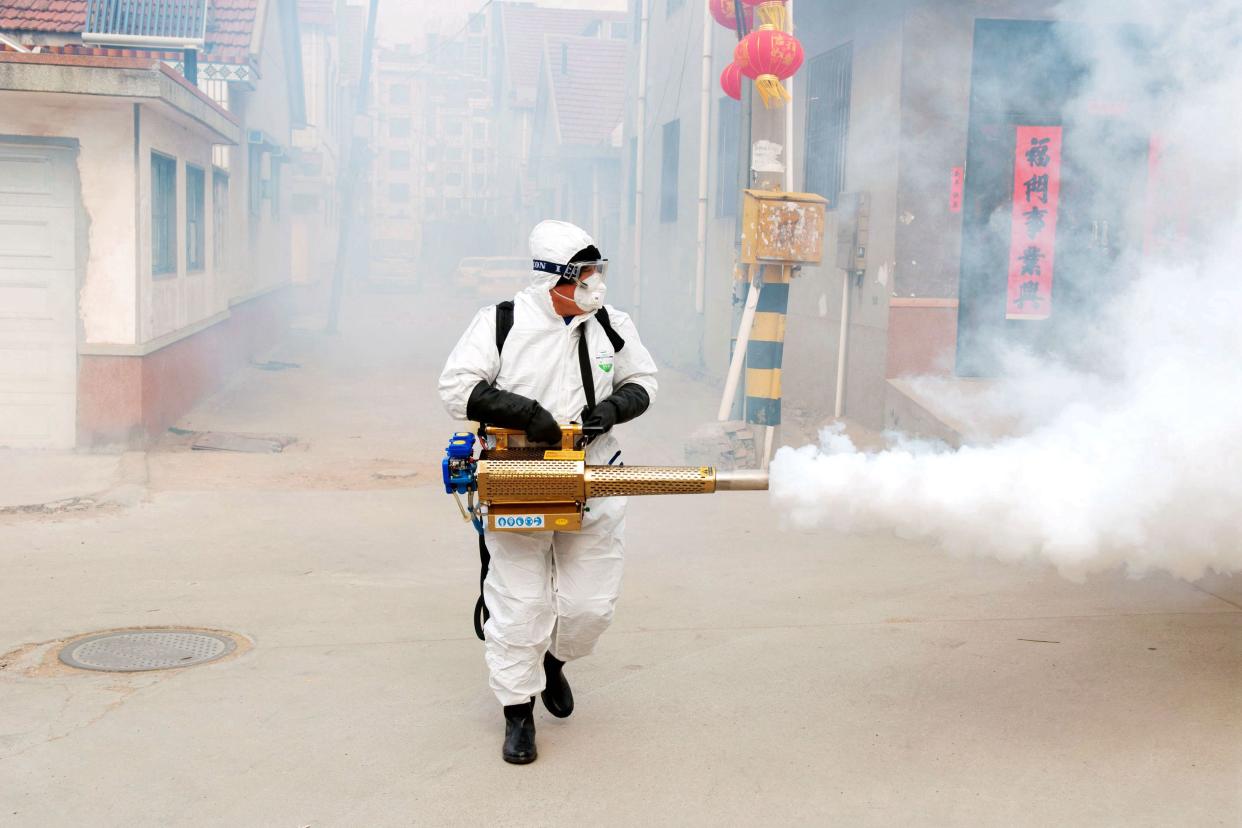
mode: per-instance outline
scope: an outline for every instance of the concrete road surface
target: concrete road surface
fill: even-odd
[[[140,496],[72,513],[0,514],[0,669],[0,826],[779,825],[1242,825],[1242,581],[1220,577],[1196,584],[1113,575],[1074,585],[1046,569],[962,558],[886,536],[852,537],[789,530],[760,494],[632,501],[625,587],[616,622],[595,656],[566,668],[578,703],[572,719],[538,715],[539,761],[513,768],[499,759],[502,723],[469,622],[478,576],[473,537],[437,484],[438,458],[453,427],[435,400],[434,377],[468,310],[419,296],[361,297],[350,306],[340,338],[296,330],[272,358],[301,366],[280,371],[249,370],[184,420],[183,428],[296,435],[292,448],[271,456],[192,452],[178,437],[146,455]],[[56,663],[58,641],[95,630],[156,625],[204,627],[237,633],[243,647],[226,661],[175,671],[120,675],[74,671]],[[680,439],[714,410],[713,390],[669,373],[655,411],[623,432],[629,462],[678,462]]]

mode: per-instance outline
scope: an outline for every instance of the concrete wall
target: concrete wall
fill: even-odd
[[[849,292],[851,315],[848,333],[845,414],[872,427],[882,424],[888,329],[888,302],[896,255],[898,152],[901,120],[900,93],[902,59],[901,16],[903,4],[894,0],[868,5],[842,2],[800,3],[795,8],[796,29],[809,61],[845,43],[852,44],[853,63],[849,121],[845,155],[844,192],[866,192],[871,198],[870,236],[866,270],[861,285],[852,282]],[[835,399],[844,275],[835,268],[837,215],[829,213],[823,266],[804,268],[791,290],[783,386],[788,406],[823,416],[831,413]],[[794,188],[804,188],[807,86],[805,69],[795,79]]]
[[[137,323],[135,265],[137,255],[132,106],[109,101],[100,101],[80,96],[6,93],[2,133],[14,135],[76,139],[79,143],[77,162],[86,232],[87,257],[79,294],[79,340],[88,343],[137,344]]]
[[[204,321],[226,310],[228,298],[226,277],[214,260],[213,241],[215,236],[213,200],[211,144],[201,133],[169,120],[150,105],[142,105],[139,114],[138,208],[138,264],[139,344],[143,344]],[[176,159],[177,270],[174,274],[152,274],[151,173],[151,153],[159,153]],[[189,163],[204,171],[205,187],[205,268],[195,271],[187,269],[186,230],[186,167]]]
[[[699,162],[704,4],[690,1],[669,14],[666,0],[652,0],[649,33],[645,124],[641,127],[647,141],[641,178],[644,195],[641,223],[641,264],[634,268],[634,226],[625,223],[616,304],[629,309],[640,296],[637,313],[646,343],[665,362],[681,369],[722,377],[727,367],[732,313],[731,304],[735,219],[715,215],[715,199],[719,186],[736,186],[733,177],[723,183],[717,180],[720,100],[719,74],[731,60],[737,37],[707,17],[713,33],[708,154],[708,221],[707,266],[702,313],[695,308],[700,167]],[[661,190],[664,125],[675,119],[680,123],[677,221],[661,221]],[[623,218],[629,215],[630,141],[638,135],[636,117],[638,44],[634,45],[631,58],[629,107],[622,150]]]
[[[258,216],[250,215],[248,204],[248,179],[252,173],[249,154],[243,145],[234,154],[234,172],[230,185],[232,229],[238,234],[231,237],[242,241],[243,258],[233,270],[230,297],[233,301],[291,283],[291,258],[292,226],[289,193],[292,171],[286,163],[280,174],[281,189],[270,198],[264,198]],[[261,75],[252,91],[236,89],[233,94],[234,110],[247,130],[262,130],[281,146],[288,149],[292,144],[292,128],[289,99],[290,88],[287,72],[281,19],[274,3],[268,3],[261,52]],[[272,214],[273,198],[280,198],[278,219]]]

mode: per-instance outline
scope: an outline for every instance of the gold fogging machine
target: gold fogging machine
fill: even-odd
[[[579,425],[563,426],[561,448],[528,445],[522,431],[484,427],[479,434],[480,454],[475,456],[476,436],[465,431],[452,436],[442,466],[446,492],[455,496],[464,519],[471,520],[480,531],[580,531],[588,499],[621,496],[708,494],[720,491],[768,490],[768,473],[759,471],[718,471],[712,467],[642,466],[590,466],[585,463],[586,439]]]

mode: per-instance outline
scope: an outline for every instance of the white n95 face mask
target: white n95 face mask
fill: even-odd
[[[601,275],[592,275],[584,280],[576,282],[574,293],[574,303],[585,312],[593,312],[604,306],[607,290],[607,286]]]

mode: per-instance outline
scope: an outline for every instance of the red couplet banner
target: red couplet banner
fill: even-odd
[[[1055,244],[1060,182],[1062,129],[1055,126],[1017,126],[1016,131],[1011,246],[1008,275],[1007,320],[1045,320],[1051,315]]]
[[[949,208],[951,213],[960,213],[962,209],[964,186],[964,167],[958,166],[952,168],[951,173],[950,185]]]

